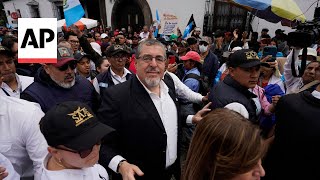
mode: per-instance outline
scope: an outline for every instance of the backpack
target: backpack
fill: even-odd
[[[199,89],[198,93],[203,94],[201,95],[206,96],[208,92],[207,88],[205,87],[205,83],[203,82],[203,78],[200,76],[196,74],[193,73],[187,74],[182,80],[183,83],[185,80],[189,78],[196,79],[198,82],[199,80]]]

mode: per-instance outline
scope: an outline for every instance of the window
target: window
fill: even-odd
[[[239,28],[243,30],[245,29],[247,15],[247,11],[232,5],[228,3],[221,0],[216,0],[214,7],[215,11],[214,10],[213,25],[213,30],[221,29],[224,30],[231,31],[235,28]]]

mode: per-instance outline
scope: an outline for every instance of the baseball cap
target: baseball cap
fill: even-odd
[[[198,42],[196,38],[192,37],[189,37],[187,40],[188,45],[193,45],[197,43]]]
[[[170,37],[171,42],[173,40],[177,40],[178,38],[178,36],[174,34],[171,34]]]
[[[167,46],[169,43],[170,42],[166,41],[166,39],[162,37],[158,38],[157,40],[163,44],[163,45]]]
[[[132,36],[132,40],[136,40],[139,39],[138,36]]]
[[[285,30],[277,29],[275,32],[275,34],[282,34],[284,31]]]
[[[87,54],[83,52],[78,52],[80,53],[76,53],[74,56],[75,60],[79,61],[84,57],[86,57],[90,59],[90,56]]]
[[[67,63],[71,61],[75,61],[75,59],[72,53],[71,49],[64,47],[58,47],[57,50],[57,63],[53,64],[55,67],[60,67]]]
[[[201,31],[201,28],[199,27],[197,27],[193,30],[197,31]]]
[[[124,47],[125,46],[117,45],[112,45],[107,49],[106,53],[107,57],[113,56],[121,52],[123,52],[129,54],[130,54],[130,50]]]
[[[307,48],[307,55],[313,56],[313,57],[317,58],[317,51],[315,49],[311,48]],[[299,56],[302,56],[303,49],[301,49],[299,53]]]
[[[204,36],[204,38],[203,36],[201,40],[199,40],[199,44],[202,44],[204,41],[206,44],[210,44],[211,39],[207,36]]]
[[[187,52],[185,56],[183,56],[179,59],[183,60],[181,61],[192,60],[200,63],[200,59],[201,59],[199,54],[197,52],[193,51],[188,51],[190,52]]]
[[[105,33],[102,33],[101,36],[102,40],[103,39],[107,37],[109,36]]]
[[[83,103],[75,101],[69,101],[67,102],[59,103],[51,108],[40,121],[40,129],[46,140],[49,146],[56,147],[59,145],[63,145],[70,149],[79,151],[84,150],[90,149],[92,147],[104,137],[108,134],[114,131],[114,129],[98,121],[96,115],[94,114],[89,106]]]
[[[229,56],[228,66],[231,67],[239,67],[248,68],[256,66],[261,64],[260,61],[260,60],[256,52],[252,50],[248,49],[242,49],[236,51]]]
[[[215,38],[223,37],[226,35],[221,31],[216,31],[214,34]]]
[[[9,56],[10,56],[14,55],[12,53],[7,47],[3,46],[0,45],[0,54],[5,54]]]

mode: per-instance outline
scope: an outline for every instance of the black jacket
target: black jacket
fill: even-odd
[[[99,119],[104,123],[116,129],[116,133],[110,143],[103,145],[100,151],[100,164],[107,168],[110,161],[115,155],[120,155],[127,159],[128,162],[136,165],[146,174],[142,177],[136,177],[136,179],[165,180],[165,172],[167,139],[167,135],[157,110],[152,100],[147,92],[139,81],[135,75],[134,77],[127,81],[118,85],[106,89],[102,98],[102,105],[98,112]],[[176,105],[179,112],[174,90],[170,88],[169,93]],[[178,150],[181,130],[181,124],[178,117]],[[180,173],[179,166],[179,158],[176,160],[176,171],[174,172]],[[116,178],[120,178],[113,175],[113,179]],[[179,157],[179,153],[176,156]]]
[[[252,122],[257,123],[258,119],[257,115],[256,114],[256,106],[252,98],[256,98],[257,96],[251,92],[246,88],[242,86],[229,75],[227,75],[224,80],[220,82],[213,87],[210,92],[209,99],[210,102],[212,102],[211,109],[222,108],[223,108],[227,105],[234,102],[237,102],[243,105],[247,110],[249,114],[249,120]]]
[[[269,149],[267,156],[265,158],[263,165],[267,174],[264,179],[269,180],[282,180],[286,179],[290,180],[297,179],[313,180],[320,179],[319,169],[320,155],[320,148],[319,144],[320,134],[320,99],[315,98],[310,92],[306,91],[301,93],[286,95],[279,100],[276,106],[276,113],[277,123],[275,129],[275,138]]]

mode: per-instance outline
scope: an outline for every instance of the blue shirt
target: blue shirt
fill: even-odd
[[[183,82],[186,86],[190,88],[192,91],[197,92],[199,91],[200,85],[199,81],[193,78],[187,78],[189,79],[185,79]],[[185,75],[183,78],[188,74],[195,74],[200,76],[200,72],[199,71],[196,67],[190,70],[185,70]]]

